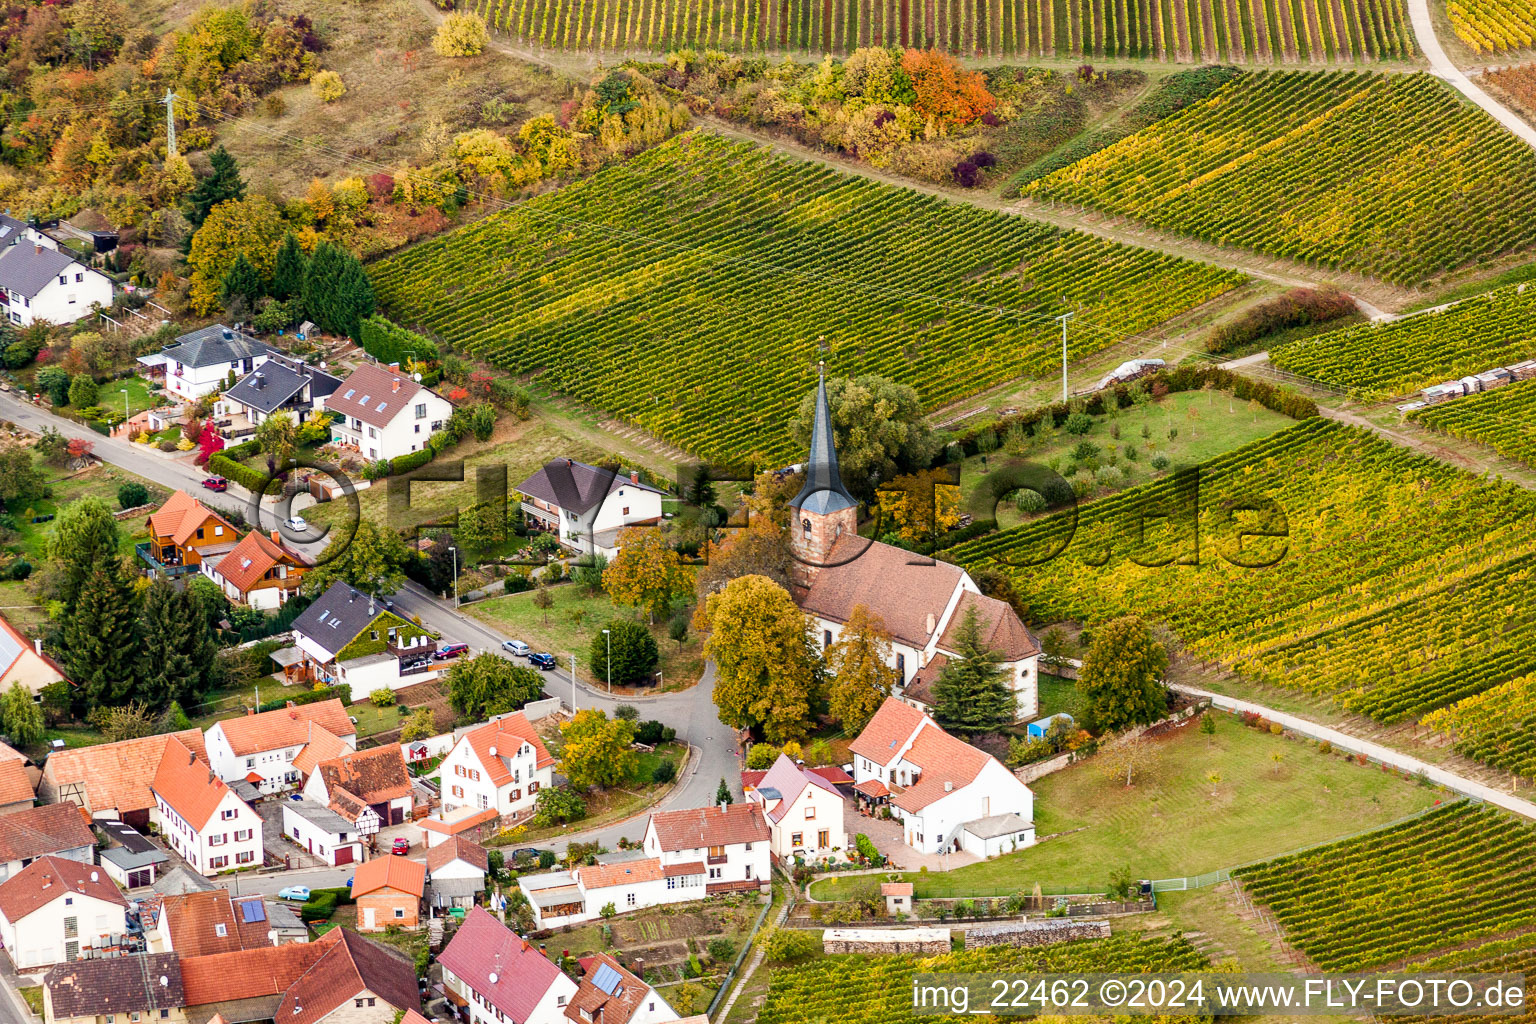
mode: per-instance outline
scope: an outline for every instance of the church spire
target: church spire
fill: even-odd
[[[823,361],[819,366],[819,378],[812,433],[806,465],[806,479],[801,491],[790,503],[791,507],[804,512],[828,514],[857,506],[841,480],[825,384],[824,365]]]

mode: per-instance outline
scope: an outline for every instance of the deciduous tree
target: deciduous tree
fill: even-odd
[[[896,673],[887,663],[890,656],[890,637],[882,618],[861,603],[853,608],[836,641],[825,652],[830,714],[841,722],[846,735],[857,735],[873,716],[896,684]]]
[[[32,693],[18,680],[4,695],[3,704],[0,708],[0,720],[3,720],[4,730],[14,743],[20,746],[29,746],[40,741],[44,733],[45,725],[42,705],[34,701]]]
[[[493,715],[519,710],[527,703],[541,698],[543,686],[539,673],[526,666],[514,664],[494,654],[487,653],[458,660],[449,671],[447,681],[450,706],[464,718],[475,722]]]
[[[623,530],[619,539],[622,548],[603,573],[603,586],[615,603],[645,608],[654,624],[657,614],[665,614],[673,601],[687,593],[692,583],[691,575],[659,530],[633,527]]]
[[[242,254],[262,278],[270,277],[274,268],[276,251],[287,230],[281,214],[275,205],[265,197],[257,196],[250,199],[230,199],[214,207],[193,237],[186,263],[191,268],[189,301],[196,311],[205,315],[213,313],[218,308],[224,279]]]
[[[809,622],[784,589],[763,576],[747,575],[730,582],[723,590],[708,597],[704,615],[711,631],[704,653],[716,663],[717,675],[713,696],[723,722],[735,728],[760,728],[772,743],[800,737],[807,733],[811,708],[821,686],[821,668]]]
[[[595,787],[608,788],[625,782],[633,775],[637,764],[637,755],[631,747],[633,740],[633,724],[619,719],[610,720],[604,712],[593,709],[584,709],[577,712],[571,721],[561,725],[563,745],[558,767],[574,789],[585,790]]]
[[[26,501],[42,495],[44,488],[43,478],[34,465],[31,451],[21,446],[0,451],[0,500],[13,503]],[[11,508],[20,508],[20,504],[11,504]]]
[[[341,580],[363,592],[378,595],[393,594],[405,581],[404,567],[413,555],[396,532],[386,528],[381,529],[365,518],[355,527],[351,540],[340,555],[318,566],[305,576],[305,584],[311,593],[321,593],[334,582]]]
[[[928,466],[939,448],[931,433],[921,401],[913,388],[874,374],[849,379],[838,378],[827,380],[828,401],[843,483],[858,497],[871,501],[880,482]],[[808,391],[789,427],[799,449],[808,446],[814,420],[815,394]]]
[[[1017,716],[1016,698],[1006,672],[1001,666],[997,653],[988,648],[981,638],[980,619],[973,607],[963,615],[956,635],[955,656],[948,659],[934,685],[935,719],[945,728],[965,735],[1000,730],[1013,724]]]
[[[1078,688],[1086,699],[1085,726],[1094,731],[1115,732],[1132,725],[1156,721],[1167,710],[1167,691],[1162,679],[1168,665],[1168,655],[1163,645],[1153,637],[1143,620],[1137,616],[1123,616],[1094,628],[1092,642],[1083,659]]]
[[[268,456],[268,470],[275,474],[286,469],[298,443],[299,425],[291,414],[280,410],[270,415],[257,426],[255,437],[259,450]]]

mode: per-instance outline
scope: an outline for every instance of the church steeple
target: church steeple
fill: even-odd
[[[855,507],[857,503],[848,492],[841,480],[825,384],[824,363],[819,365],[819,378],[812,433],[807,459],[805,481],[801,490],[790,503],[791,507],[801,512],[828,514]]]

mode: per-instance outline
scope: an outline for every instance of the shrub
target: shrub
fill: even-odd
[[[717,937],[709,941],[706,948],[709,955],[715,960],[721,962],[728,961],[736,955],[736,946],[732,940],[722,937]]]
[[[403,474],[426,464],[432,459],[436,450],[431,447],[431,437],[427,446],[417,451],[398,456],[389,461],[390,472],[394,474]]]
[[[446,16],[433,39],[432,45],[435,52],[444,57],[461,57],[478,55],[483,51],[489,40],[485,20],[478,14],[471,12],[455,12]]]
[[[147,488],[143,484],[136,482],[128,482],[118,486],[117,497],[121,509],[136,508],[147,504],[149,499]]]
[[[1100,447],[1092,441],[1084,440],[1076,445],[1073,450],[1073,458],[1079,462],[1085,462],[1098,456],[1101,452]]]
[[[637,708],[632,705],[626,704],[621,704],[614,710],[614,718],[618,720],[634,722],[638,720],[639,716],[639,712]]]
[[[374,706],[382,708],[392,706],[397,702],[393,691],[388,688],[381,688],[370,692],[369,697],[370,701]]]
[[[1157,455],[1151,461],[1151,465],[1153,469],[1160,472],[1168,468],[1170,463],[1168,458],[1163,455]]]
[[[312,893],[311,899],[301,906],[301,920],[307,922],[327,920],[334,914],[338,901],[336,893],[328,891],[322,891],[318,893]]]
[[[1045,510],[1048,504],[1044,496],[1034,490],[1021,490],[1016,493],[1014,501],[1015,507],[1021,514],[1034,514]]]
[[[1076,411],[1069,414],[1064,423],[1064,428],[1069,434],[1078,435],[1086,434],[1093,427],[1093,418],[1084,411]]]
[[[594,676],[600,679],[610,678],[614,684],[624,685],[645,682],[651,679],[659,660],[659,648],[655,639],[644,625],[629,619],[614,619],[607,624],[608,634],[604,634],[601,629],[594,632],[589,650],[589,666]]]
[[[1223,353],[1247,344],[1269,334],[1294,327],[1326,322],[1354,314],[1358,311],[1353,298],[1332,289],[1294,288],[1282,295],[1253,307],[1236,319],[1215,329],[1204,344],[1208,352]]]
[[[339,74],[333,70],[323,70],[314,74],[310,82],[311,93],[324,103],[331,103],[341,98],[346,93],[346,87]]]
[[[807,958],[818,952],[821,946],[821,937],[819,932],[776,928],[767,932],[762,939],[762,947],[765,957],[769,962],[782,963]]]
[[[656,784],[664,784],[672,781],[676,776],[676,763],[671,760],[663,760],[654,767],[651,776],[651,781]]]
[[[880,860],[881,856],[871,839],[865,833],[858,833],[855,837],[854,845],[858,854],[865,859],[872,862]]]
[[[1104,466],[1097,470],[1094,475],[1097,483],[1102,486],[1111,487],[1119,485],[1124,480],[1124,474],[1119,468],[1112,466]]]

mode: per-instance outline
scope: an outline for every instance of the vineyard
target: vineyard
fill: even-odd
[[[1070,541],[1063,548],[1065,519],[1053,517],[963,543],[943,557],[972,567],[1000,561],[1039,620],[1094,622],[1134,612],[1167,622],[1194,656],[1229,666],[1264,682],[1332,697],[1350,709],[1390,722],[1422,715],[1536,670],[1536,607],[1527,598],[1536,567],[1536,493],[1473,476],[1383,441],[1363,430],[1315,418],[1261,439],[1199,467],[1198,480],[1171,475],[1080,507]]]
[[[1426,716],[1422,724],[1452,735],[1457,753],[1527,777],[1536,777],[1536,673],[1515,679]]]
[[[1460,302],[1442,311],[1422,314],[1383,324],[1363,324],[1306,338],[1270,351],[1270,359],[1277,367],[1327,383],[1367,399],[1385,399],[1449,380],[1536,357],[1536,287],[1517,285]]]
[[[1536,828],[1488,807],[1463,803],[1393,828],[1241,871],[1240,876],[1251,897],[1266,905],[1284,927],[1290,941],[1324,971],[1355,971],[1536,925]]]
[[[491,27],[527,43],[559,49],[654,52],[685,47],[754,52],[799,50],[844,53],[865,45],[937,48],[958,55],[1022,58],[1034,56],[1143,58],[1181,61],[1342,63],[1412,59],[1416,52],[1403,0],[1011,0],[685,0],[471,0]]]
[[[1413,962],[1407,966],[1412,971],[1451,971],[1488,974],[1521,973],[1527,978],[1525,1005],[1522,1012],[1516,1014],[1456,1015],[1457,1024],[1536,1024],[1536,1006],[1530,999],[1533,990],[1531,979],[1536,978],[1536,935],[1526,933],[1509,938],[1490,942]],[[1444,1022],[1445,1017],[1423,1016],[1395,1016],[1396,1024],[1428,1024],[1432,1021]]]
[[[1048,318],[1068,307],[1078,312],[1071,354],[1077,358],[1160,323],[1238,285],[1234,273],[857,178],[705,134],[683,136],[585,180],[380,261],[370,269],[380,301],[398,318],[519,374],[539,373],[541,381],[711,460],[793,461],[797,455],[785,425],[814,381],[818,359],[835,375],[879,373],[914,386],[928,409],[942,406],[1006,380],[1059,369],[1060,328]]]
[[[1528,0],[1448,0],[1447,14],[1456,36],[1476,53],[1492,53],[1514,49],[1530,49],[1536,42],[1536,4]]]
[[[918,973],[957,973],[1026,972],[1053,973],[1102,972],[1124,973],[1193,971],[1208,967],[1208,959],[1184,938],[1153,940],[1121,934],[1104,940],[1081,941],[1031,948],[995,947],[924,957],[910,955],[836,956],[775,970],[765,1003],[756,1018],[758,1024],[896,1024],[934,1019],[914,1014],[911,978]]]
[[[1504,455],[1536,467],[1536,380],[1529,380],[1411,412],[1408,417],[1442,433],[1488,445]]]
[[[1088,206],[1216,243],[1372,276],[1402,286],[1419,285],[1439,273],[1536,245],[1536,153],[1433,76],[1353,73],[1252,72],[1235,80],[1208,99],[1024,188],[1033,198]]]

